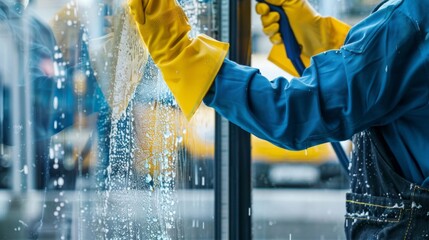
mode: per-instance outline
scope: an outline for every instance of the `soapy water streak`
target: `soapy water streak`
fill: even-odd
[[[178,224],[175,190],[176,166],[178,155],[178,144],[176,140],[183,131],[180,130],[180,113],[177,107],[153,62],[147,63],[147,50],[143,48],[141,41],[128,13],[123,13],[115,27],[113,38],[104,41],[104,47],[98,49],[114,49],[113,53],[100,51],[106,59],[98,75],[107,74],[104,90],[112,109],[112,125],[110,135],[109,155],[106,178],[103,184],[105,189],[99,192],[100,203],[96,208],[98,220],[94,218],[95,228],[105,239],[180,239],[180,231]]]
[[[70,215],[66,212],[57,216],[60,221],[63,214],[66,220],[71,217],[78,222],[73,231],[77,239],[88,239],[92,237],[99,239],[186,239],[185,223],[181,217],[183,209],[180,209],[177,189],[181,183],[178,177],[188,180],[188,172],[182,171],[179,165],[191,160],[182,151],[188,125],[169,90],[165,84],[159,71],[149,57],[124,3],[118,3],[112,7],[113,31],[99,38],[93,38],[89,30],[84,40],[88,45],[91,66],[98,83],[111,109],[111,114],[106,120],[110,125],[106,128],[108,132],[106,138],[99,138],[97,143],[94,136],[98,171],[96,179],[88,186],[77,187],[78,199],[70,199],[60,196],[58,204],[64,203],[70,200],[77,201],[77,207],[72,207],[75,212]],[[212,13],[198,1],[186,0],[180,2],[188,15],[193,29],[192,35],[198,34],[202,30],[212,30],[213,21],[207,21],[207,17]],[[66,11],[79,16],[90,16],[82,6],[78,7],[74,4],[69,4]],[[78,21],[68,19],[63,22],[67,25],[66,29],[60,28],[60,32],[73,28]],[[87,193],[87,189],[98,189],[96,196]],[[82,27],[92,19],[81,19]],[[83,159],[79,158],[79,169],[83,164]],[[87,178],[80,171],[80,178]]]
[[[96,73],[98,82],[112,110],[112,116],[113,120],[117,120],[123,114],[134,95],[137,86],[141,80],[143,75],[143,71],[148,59],[148,52],[140,38],[139,34],[130,14],[127,10],[126,6],[120,5],[116,14],[112,18],[113,31],[101,37],[90,40],[89,46],[92,64]]]

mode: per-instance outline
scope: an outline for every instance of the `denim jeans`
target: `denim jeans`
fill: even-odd
[[[429,189],[423,188],[404,179],[395,164],[395,160],[385,144],[378,134],[376,129],[371,129],[355,135],[353,138],[354,147],[352,161],[349,171],[351,182],[351,192],[347,194],[346,201],[346,214],[345,227],[347,239],[386,239],[390,240],[395,239],[408,240],[423,239],[429,239]]]

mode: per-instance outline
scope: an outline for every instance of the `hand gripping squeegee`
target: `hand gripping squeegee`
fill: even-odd
[[[306,67],[300,57],[301,53],[301,48],[296,39],[287,16],[282,7],[274,5],[268,3],[264,0],[256,0],[256,1],[267,4],[270,8],[271,11],[276,12],[280,15],[279,26],[280,24],[280,33],[283,40],[283,44],[285,48],[287,57],[290,60],[300,76],[301,76]],[[342,166],[347,170],[349,165],[349,160],[344,150],[339,142],[330,142]]]

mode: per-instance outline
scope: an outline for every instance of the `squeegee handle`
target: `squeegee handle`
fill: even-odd
[[[302,61],[300,57],[301,53],[301,48],[296,39],[287,16],[282,7],[274,5],[268,3],[264,0],[255,0],[258,2],[267,4],[272,12],[277,12],[280,16],[279,24],[280,26],[280,34],[282,38],[284,46],[286,50],[286,57],[291,60],[292,63],[300,76],[302,74],[305,68],[305,66]]]

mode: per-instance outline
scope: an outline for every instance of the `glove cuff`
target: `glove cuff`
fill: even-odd
[[[190,38],[189,33],[191,29],[186,15],[180,7],[174,1],[166,0],[153,0],[152,4],[147,5],[144,24],[138,24],[139,32],[141,36],[144,40],[155,63],[159,68],[169,88],[173,94],[179,106],[189,121],[199,106],[214,80],[223,63],[228,51],[229,45],[215,40],[205,35],[201,35],[195,38]],[[136,7],[131,7],[132,14],[137,22],[142,22],[139,16],[145,14]]]
[[[295,67],[291,61],[287,56],[285,46],[282,44],[276,44],[278,45],[273,45],[273,46],[268,56],[268,60],[291,75],[295,77],[299,77],[300,76],[295,68]],[[310,62],[310,57],[307,56],[301,53],[300,57],[306,67],[309,66]]]
[[[182,111],[188,120],[191,118],[198,108],[213,82],[224,61],[229,49],[229,44],[220,42],[205,35],[200,35],[192,39],[189,45],[178,55],[171,61],[166,64],[160,64],[158,65],[167,84]]]
[[[331,48],[338,49],[343,45],[347,36],[348,32],[349,32],[351,27],[347,24],[335,18],[331,17],[327,17],[323,20],[327,22],[327,23],[323,25],[329,26],[329,34],[326,34],[329,36]]]

